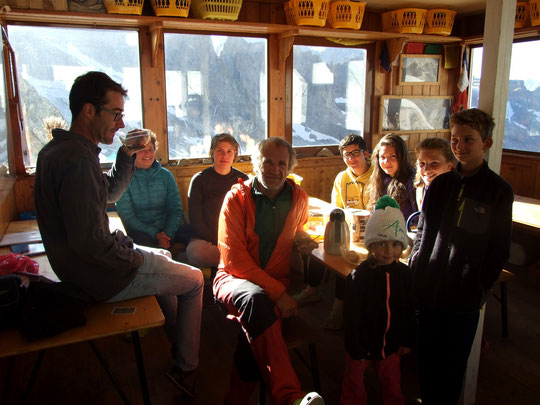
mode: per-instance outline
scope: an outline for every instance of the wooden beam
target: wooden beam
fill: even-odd
[[[506,115],[506,107],[508,92],[512,46],[514,31],[516,0],[488,0],[486,8],[486,19],[484,35],[484,44],[479,99],[479,108],[485,111],[494,118],[496,125],[493,135],[494,144],[488,153],[488,162],[491,169],[499,174],[502,154]]]

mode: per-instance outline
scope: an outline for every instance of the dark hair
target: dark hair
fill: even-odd
[[[415,149],[417,156],[417,160],[419,153],[423,150],[432,150],[439,151],[443,156],[447,162],[451,162],[455,165],[457,161],[451,149],[450,143],[446,139],[440,138],[426,138],[417,145]],[[416,187],[420,186],[423,182],[420,172],[417,167],[416,177],[414,183]]]
[[[74,120],[77,117],[86,103],[90,103],[96,107],[97,113],[101,112],[101,107],[109,102],[107,95],[107,91],[115,91],[121,94],[125,97],[128,91],[120,84],[111,79],[107,74],[97,71],[90,71],[76,78],[70,91],[69,98],[69,106]]]
[[[296,157],[296,153],[292,146],[288,142],[282,138],[275,137],[271,137],[259,142],[256,146],[255,152],[253,153],[251,158],[253,166],[253,169],[257,174],[261,163],[264,150],[269,146],[273,145],[277,147],[286,147],[289,154],[288,171],[292,172],[295,167],[297,163]]]
[[[450,129],[455,125],[466,125],[479,132],[483,141],[492,137],[493,130],[495,126],[495,122],[491,116],[482,110],[473,107],[472,109],[464,110],[452,114],[450,118]]]
[[[393,134],[387,134],[379,141],[374,150],[371,157],[371,165],[373,168],[373,173],[370,179],[369,192],[370,190],[370,200],[367,209],[371,209],[379,198],[384,195],[384,179],[385,173],[380,166],[378,161],[380,150],[383,146],[390,146],[394,147],[398,162],[398,169],[395,176],[389,183],[386,194],[392,197],[401,205],[407,198],[407,189],[406,184],[414,170],[410,162],[410,159],[406,143],[399,135]]]
[[[222,133],[215,135],[212,137],[210,149],[209,154],[212,159],[213,159],[213,153],[217,147],[220,142],[227,142],[231,144],[234,148],[235,150],[235,157],[234,161],[237,158],[239,150],[239,145],[235,138],[231,135],[227,133]]]
[[[363,151],[367,150],[367,146],[365,141],[362,136],[361,136],[354,134],[350,134],[341,140],[338,147],[340,154],[342,154],[344,149],[348,146],[353,145],[357,145],[361,151]]]

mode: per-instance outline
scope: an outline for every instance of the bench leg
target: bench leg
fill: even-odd
[[[8,361],[8,367],[6,376],[4,389],[2,397],[2,401],[1,404],[7,404],[8,390],[11,384],[11,378],[13,374],[13,370],[14,366],[15,356],[11,356],[7,361]]]
[[[509,336],[508,323],[507,304],[508,306],[507,295],[507,282],[500,282],[500,292],[501,314],[501,321],[502,335],[505,339]]]
[[[140,343],[139,333],[140,332],[136,331],[131,333],[133,345],[134,350],[137,363],[138,370],[141,387],[142,394],[143,398],[143,403],[146,405],[150,405],[151,402],[150,399],[144,365]]]
[[[130,402],[122,388],[119,383],[116,379],[112,371],[99,351],[93,341],[88,341],[88,342],[94,353],[104,369],[107,373],[112,382],[123,401],[126,405],[130,405]]]
[[[321,389],[320,379],[319,374],[318,361],[316,349],[315,344],[311,343],[308,346],[310,356],[310,360],[311,364],[310,371],[311,371],[314,383],[315,391],[320,393]]]
[[[21,400],[21,405],[25,403],[30,393],[32,387],[37,377],[37,375],[43,360],[45,354],[45,350],[40,350],[38,354],[38,357],[35,364],[26,389]]]

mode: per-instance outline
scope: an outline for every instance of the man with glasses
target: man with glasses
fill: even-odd
[[[365,141],[360,135],[350,134],[341,140],[338,148],[347,168],[336,176],[331,196],[331,203],[340,208],[366,209],[369,198],[367,188],[373,170],[366,159],[369,155]],[[302,292],[295,296],[299,306],[302,306],[319,301],[318,287],[324,274],[324,266],[311,262],[307,277],[307,287]],[[343,325],[343,302],[345,286],[344,279],[336,277],[335,297],[330,314],[325,322],[324,327],[330,330],[340,330]]]
[[[35,203],[41,236],[52,268],[69,292],[88,302],[114,302],[147,295],[156,295],[166,318],[166,329],[172,344],[174,363],[169,378],[188,395],[193,396],[194,371],[198,364],[198,357],[202,303],[203,277],[199,269],[172,260],[169,252],[137,245],[120,231],[110,232],[106,208],[108,203],[118,200],[129,184],[134,171],[134,156],[141,148],[131,149],[123,145],[118,151],[115,163],[109,172],[103,173],[99,160],[100,149],[97,144],[112,144],[117,131],[124,126],[123,117],[125,89],[102,72],[89,72],[76,78],[69,95],[69,101],[72,118],[70,130],[53,129],[53,139],[43,147],[38,156],[35,183]]]

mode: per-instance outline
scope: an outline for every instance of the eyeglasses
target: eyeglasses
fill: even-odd
[[[114,115],[113,121],[116,122],[117,122],[124,118],[125,114],[124,114],[121,112],[115,111],[102,106],[100,108],[105,111],[109,113]]]
[[[349,159],[358,157],[363,151],[364,150],[355,150],[351,152],[346,153],[348,152],[343,153],[343,158],[347,160]]]

